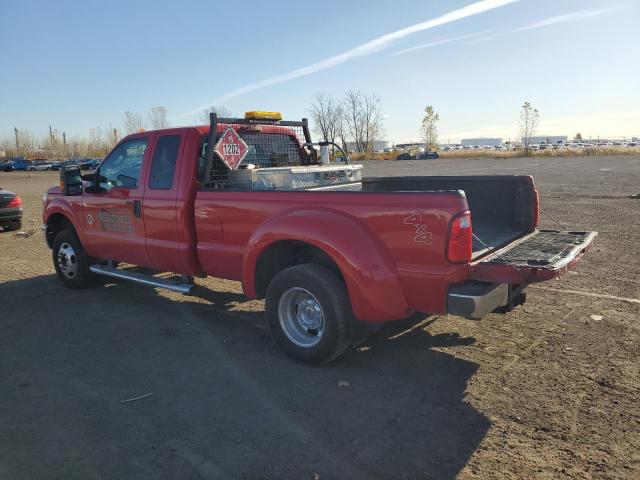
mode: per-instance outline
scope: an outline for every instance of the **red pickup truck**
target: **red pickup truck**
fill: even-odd
[[[122,140],[92,174],[81,177],[76,166],[61,170],[61,186],[49,189],[43,200],[43,233],[60,280],[70,288],[84,288],[101,274],[189,294],[195,277],[212,276],[241,281],[245,296],[265,299],[266,320],[278,345],[290,356],[311,363],[324,363],[336,358],[379,323],[406,318],[417,312],[458,315],[476,320],[493,311],[506,312],[524,302],[526,284],[555,278],[573,267],[593,242],[596,232],[538,230],[538,195],[531,176],[431,176],[363,178],[358,191],[331,189],[238,188],[229,179],[245,167],[255,170],[293,166],[317,168],[318,156],[312,146],[306,122],[285,122],[274,116],[256,114],[247,119],[223,119],[212,115],[210,126],[183,127],[132,134]],[[134,266],[181,275],[178,281],[142,274]]]

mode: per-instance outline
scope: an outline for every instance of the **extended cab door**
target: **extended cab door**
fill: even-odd
[[[142,213],[142,201],[144,197],[145,185],[141,181],[144,165],[148,164],[149,151],[148,147],[150,140],[146,133],[120,143],[101,164],[97,172],[100,188],[83,194],[83,207],[84,225],[87,241],[85,247],[90,256],[140,265],[148,265],[145,242],[145,229]]]
[[[154,269],[166,271],[182,273],[186,272],[183,260],[184,249],[192,249],[192,245],[180,242],[181,232],[185,226],[181,205],[188,200],[188,195],[180,195],[179,169],[181,165],[179,161],[183,154],[187,134],[185,129],[173,129],[158,133],[154,140],[153,152],[151,152],[149,172],[143,204],[143,214],[145,225],[147,255]],[[192,216],[192,209],[185,213]]]

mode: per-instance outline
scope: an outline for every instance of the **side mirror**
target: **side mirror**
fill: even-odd
[[[63,195],[68,196],[74,196],[81,195],[83,191],[82,185],[81,171],[79,165],[69,165],[61,168],[60,173],[60,185]]]

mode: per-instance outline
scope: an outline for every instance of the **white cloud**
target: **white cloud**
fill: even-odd
[[[416,24],[376,38],[337,55],[315,63],[238,88],[221,96],[206,104],[178,116],[178,118],[193,115],[214,104],[223,104],[230,99],[263,88],[305,76],[334,67],[355,58],[367,56],[386,48],[398,40],[413,34],[427,30],[504,6],[520,0],[482,0],[427,21]]]

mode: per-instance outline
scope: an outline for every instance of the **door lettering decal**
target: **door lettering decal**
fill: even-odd
[[[133,229],[131,216],[127,215],[114,215],[105,210],[101,210],[98,216],[98,218],[104,231],[110,231],[128,233],[133,233]]]

